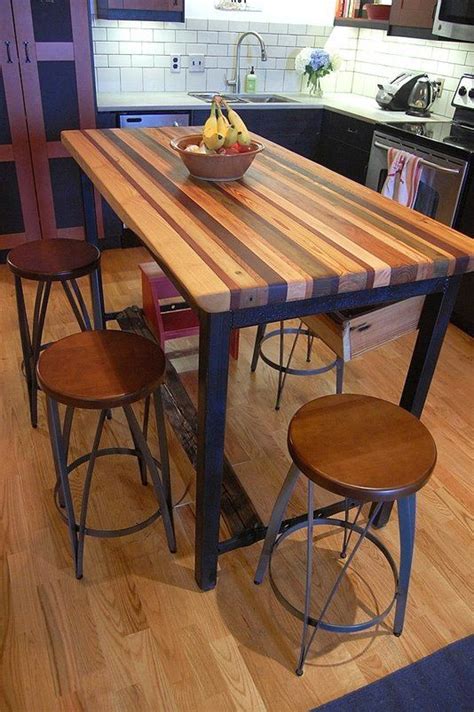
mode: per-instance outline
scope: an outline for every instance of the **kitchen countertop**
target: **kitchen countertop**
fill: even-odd
[[[374,99],[359,95],[348,93],[327,93],[321,98],[316,98],[304,93],[294,93],[272,92],[276,95],[291,98],[294,102],[266,104],[257,103],[251,104],[239,104],[235,106],[237,112],[241,108],[246,110],[259,109],[272,110],[284,108],[293,109],[305,108],[328,109],[373,123],[387,123],[396,121],[405,122],[419,122],[419,117],[409,116],[403,112],[388,112],[379,108]],[[137,92],[135,93],[106,93],[98,94],[97,99],[98,111],[103,112],[130,112],[205,109],[209,104],[185,93],[165,92]],[[433,113],[429,118],[422,121],[450,121],[450,118]]]

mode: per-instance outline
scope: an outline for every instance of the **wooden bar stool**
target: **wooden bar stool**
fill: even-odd
[[[169,462],[164,415],[160,391],[165,373],[165,356],[157,344],[136,334],[112,330],[108,331],[87,331],[69,336],[54,343],[40,355],[37,366],[38,381],[47,398],[48,421],[56,476],[55,498],[58,509],[68,525],[77,579],[82,578],[85,535],[104,537],[116,537],[134,533],[150,525],[162,514],[170,552],[176,552],[176,546],[172,512]],[[143,484],[146,484],[146,470],[150,473],[160,508],[146,520],[122,529],[94,529],[87,527],[86,518],[94,466],[97,458],[115,454],[137,456]],[[75,408],[101,411],[91,451],[68,464],[69,441]],[[104,423],[108,409],[123,408],[135,448],[116,447],[99,449]],[[84,462],[88,464],[82,496],[80,516],[77,523],[68,476]],[[150,397],[153,399],[160,448],[161,464],[155,460],[146,441]],[[130,405],[145,398],[145,425],[141,429]],[[64,421],[60,421],[58,402],[66,406]],[[66,508],[66,517],[60,510]]]
[[[428,430],[415,416],[398,406],[379,399],[363,395],[343,394],[321,397],[301,407],[291,420],[288,435],[288,446],[293,463],[275,504],[255,576],[255,583],[261,583],[268,568],[272,588],[278,600],[294,615],[303,621],[301,648],[296,673],[301,676],[308,652],[318,629],[344,633],[361,631],[380,623],[396,604],[393,632],[397,636],[402,634],[413,553],[415,530],[416,493],[427,481],[436,463],[436,446]],[[328,609],[348,568],[365,538],[374,544],[386,559],[394,575],[395,595],[386,610],[371,619],[359,623],[340,625],[325,620]],[[346,558],[351,535],[354,531],[359,537],[338,576],[325,603],[316,618],[310,612],[313,550],[313,528],[317,525],[334,525],[343,529],[343,541],[340,556]],[[307,527],[307,557],[304,611],[295,608],[279,591],[271,574],[271,558],[273,550],[291,534],[302,527]],[[400,565],[398,569],[388,549],[370,530],[384,502],[397,501],[400,539]],[[308,478],[308,519],[279,532],[285,511],[300,473]],[[345,498],[345,519],[327,518],[314,518],[313,484]],[[364,527],[358,524],[363,503],[375,503]],[[357,511],[353,522],[349,522],[349,512],[355,506]]]
[[[38,385],[36,375],[36,366],[40,352],[49,345],[41,342],[52,283],[57,281],[61,284],[81,331],[91,330],[91,321],[83,297],[76,280],[85,275],[90,276],[94,322],[97,329],[103,327],[102,290],[100,271],[100,252],[95,246],[83,241],[56,238],[23,243],[9,252],[7,262],[15,277],[16,298],[24,369],[28,389],[31,423],[33,427],[37,428],[37,397]],[[34,308],[32,329],[30,330],[23,291],[22,278],[38,282]]]

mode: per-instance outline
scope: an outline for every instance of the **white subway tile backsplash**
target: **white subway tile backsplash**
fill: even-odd
[[[110,28],[106,30],[107,34],[107,39],[110,41],[130,41],[130,29],[126,28]]]
[[[153,41],[153,30],[149,29],[130,29],[130,37],[131,41],[136,41],[149,42]]]
[[[154,67],[154,59],[153,55],[145,55],[132,55],[132,67]]]
[[[120,92],[121,89],[120,84],[120,70],[116,68],[99,68],[96,70],[97,84],[98,92]]]
[[[95,42],[94,48],[95,54],[118,54],[119,50],[119,44],[116,42],[98,41],[100,42]]]
[[[434,105],[438,112],[452,114],[450,103],[460,75],[474,66],[474,44],[428,41],[410,38],[390,37],[378,30],[250,21],[190,19],[183,24],[141,21],[104,21],[93,18],[93,35],[97,84],[99,92],[140,91],[175,91],[226,90],[225,75],[231,76],[235,70],[236,43],[241,33],[249,30],[261,33],[267,46],[268,60],[262,64],[258,43],[251,37],[242,45],[242,79],[252,64],[256,66],[258,91],[306,91],[306,82],[294,72],[296,54],[304,47],[325,47],[331,53],[337,52],[343,60],[341,71],[323,78],[324,91],[351,92],[374,97],[378,82],[390,80],[397,72],[405,70],[424,71],[445,80],[444,94]],[[203,73],[189,73],[189,54],[204,54],[206,67]],[[171,54],[181,54],[181,72],[176,74],[169,72]]]
[[[95,57],[95,67],[105,67],[109,66],[109,56],[107,55],[100,55],[96,54]]]
[[[122,92],[139,92],[143,91],[143,70],[140,68],[132,68],[126,67],[120,69],[120,83]]]
[[[164,91],[165,87],[164,76],[164,69],[155,67],[153,68],[143,68],[143,87],[144,91]]]
[[[119,42],[119,54],[127,54],[132,55],[137,54],[141,54],[142,50],[142,44],[139,42]]]
[[[122,67],[131,66],[131,55],[109,55],[109,67]]]

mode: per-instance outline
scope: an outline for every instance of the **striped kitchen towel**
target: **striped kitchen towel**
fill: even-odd
[[[392,199],[403,205],[409,207],[413,207],[416,199],[422,171],[422,159],[416,156],[400,150],[389,148],[387,156],[388,164],[388,174],[382,189],[382,195]]]

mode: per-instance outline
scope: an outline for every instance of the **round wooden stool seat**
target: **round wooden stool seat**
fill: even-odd
[[[363,395],[341,394],[318,398],[304,405],[293,417],[289,427],[288,444],[291,457],[300,471],[322,488],[340,495],[360,501],[391,501],[414,493],[426,483],[435,465],[437,456],[435,443],[427,428],[414,416],[403,408],[383,400]]]
[[[56,401],[70,406],[88,409],[106,409],[124,406],[144,398],[156,390],[163,380],[165,372],[165,355],[157,344],[141,336],[129,332],[107,330],[109,331],[87,331],[71,335],[56,342],[43,352],[39,359],[37,368],[38,380],[45,393]]]
[[[33,280],[47,280],[52,281],[74,279],[90,273],[98,267],[100,260],[100,252],[95,246],[85,241],[58,238],[54,239],[44,239],[31,242],[27,242],[16,247],[9,252],[7,260],[10,268],[13,273],[20,277]]]

